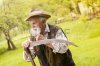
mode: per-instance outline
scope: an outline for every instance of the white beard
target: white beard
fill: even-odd
[[[37,28],[31,28],[31,31],[30,29],[32,36],[40,35],[41,30],[38,26]]]

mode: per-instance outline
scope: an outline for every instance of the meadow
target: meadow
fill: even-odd
[[[68,22],[64,22],[57,25],[58,26],[62,28],[66,34],[69,40],[70,41],[71,41],[77,45],[80,47],[76,47],[69,45],[69,49],[71,50],[73,57],[74,60],[76,64],[76,66],[100,66],[100,51],[99,53],[100,49],[100,19],[94,19],[90,21],[79,20]],[[0,66],[31,66],[31,63],[29,62],[24,61],[23,58],[23,54],[22,56],[23,50],[23,49],[21,45],[22,42],[28,39],[27,35],[28,35],[27,33],[24,33],[20,34],[13,38],[13,40],[17,48],[16,50],[12,50],[8,51],[6,50],[7,48],[6,41],[4,40],[3,39],[0,43]],[[39,66],[38,60],[36,56],[35,60],[35,64],[36,62],[37,66]],[[67,30],[68,29],[70,30]]]

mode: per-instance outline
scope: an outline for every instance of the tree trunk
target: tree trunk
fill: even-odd
[[[7,40],[8,48],[8,50],[11,50],[11,46],[10,45],[9,40]]]
[[[9,41],[12,47],[12,49],[16,49],[16,47],[10,38]]]
[[[8,50],[15,49],[16,49],[16,47],[11,39],[9,32],[10,31],[4,31],[4,34],[7,41],[8,46]]]

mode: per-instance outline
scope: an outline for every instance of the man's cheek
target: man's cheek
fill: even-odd
[[[43,28],[44,27],[42,23],[38,25],[41,27],[39,28]]]

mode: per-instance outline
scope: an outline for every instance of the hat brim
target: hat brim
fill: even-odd
[[[47,18],[47,19],[51,17],[49,14],[35,14],[37,15],[32,15],[27,17],[25,20],[26,21],[30,21],[30,18],[39,17],[43,17]]]

